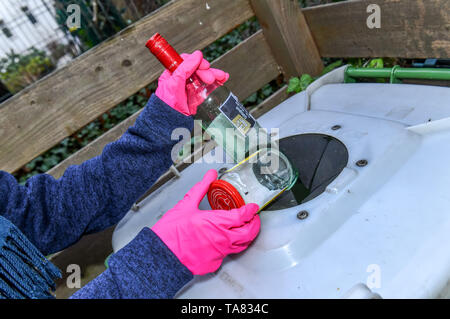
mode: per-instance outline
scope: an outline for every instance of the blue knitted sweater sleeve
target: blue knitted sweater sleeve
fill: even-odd
[[[181,127],[193,129],[193,118],[185,116],[171,108],[153,94],[147,105],[137,119],[135,125],[129,128],[120,139],[107,145],[100,156],[91,159],[78,166],[70,166],[61,178],[56,179],[46,173],[30,178],[24,186],[18,184],[13,176],[0,170],[0,214],[18,227],[39,250],[45,255],[62,250],[78,241],[83,234],[98,232],[115,224],[122,218],[132,205],[172,164],[171,155],[172,147],[179,141],[171,139],[173,129]]]
[[[19,185],[13,176],[0,170],[0,214],[16,225],[41,252],[47,254],[61,250],[78,241],[83,234],[97,232],[117,223],[137,200],[171,165],[171,149],[178,141],[171,138],[173,129],[181,127],[192,130],[193,119],[177,112],[153,95],[133,126],[118,140],[107,145],[100,156],[87,161],[80,165],[69,167],[60,179],[55,179],[49,175],[43,174],[30,178],[24,186]],[[109,269],[76,293],[72,298],[170,298],[194,276],[149,228],[144,228],[134,240],[111,257]]]
[[[173,298],[177,292],[193,278],[192,273],[186,268],[153,231],[148,228],[144,228],[131,242],[113,255],[109,261],[109,268],[99,276],[90,282],[71,297],[75,299],[87,299],[100,298],[105,299],[154,298]]]

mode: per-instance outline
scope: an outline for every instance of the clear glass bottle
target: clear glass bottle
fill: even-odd
[[[250,156],[221,175],[218,180],[214,181],[211,185],[208,192],[208,200],[212,208],[226,210],[237,208],[249,203],[256,203],[261,210],[286,190],[293,186],[296,182],[298,177],[298,172],[287,157],[275,148],[265,148],[254,153]]]
[[[269,137],[266,132],[226,86],[215,83],[207,85],[194,73],[187,82],[186,89],[188,91],[189,105],[194,105],[198,106],[195,118],[201,121],[202,127],[231,158],[237,163],[243,160],[258,149],[258,145],[267,145],[269,142]],[[162,36],[157,33],[149,39],[146,45],[155,56],[169,71],[173,72],[183,60],[179,54],[168,43]]]
[[[213,209],[232,209],[248,203],[256,203],[262,209],[285,190],[293,186],[297,179],[298,173],[287,157],[279,151],[276,143],[270,143],[268,134],[249,113],[233,94],[224,86],[215,83],[207,85],[194,73],[188,80],[186,86],[190,105],[198,106],[197,110],[196,119],[200,119],[205,130],[226,152],[238,164],[212,183],[208,193],[208,198]],[[172,72],[184,61],[162,36],[157,33],[145,44],[150,50],[167,69]]]

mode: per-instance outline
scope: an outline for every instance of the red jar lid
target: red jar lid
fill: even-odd
[[[208,193],[208,200],[212,209],[225,210],[230,210],[235,208],[239,208],[245,205],[245,202],[242,197],[233,185],[223,180],[215,180],[210,186]]]

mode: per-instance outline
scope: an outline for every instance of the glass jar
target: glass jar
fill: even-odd
[[[208,191],[208,201],[213,209],[229,210],[240,207],[249,203],[254,203],[258,205],[260,211],[286,190],[290,189],[295,183],[298,177],[298,172],[286,156],[277,149],[273,148],[265,148],[256,152],[241,162],[225,172],[217,180],[212,183]]]

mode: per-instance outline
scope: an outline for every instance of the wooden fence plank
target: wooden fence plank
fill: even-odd
[[[261,30],[256,33],[221,57],[214,62],[214,67],[227,71],[230,75],[230,79],[226,86],[241,100],[243,100],[272,80],[277,77],[280,73],[278,65],[273,56],[270,48]]]
[[[391,57],[414,58],[450,58],[450,0],[364,0],[362,1],[350,1],[308,8],[304,9],[303,12],[316,43],[322,57]],[[381,11],[381,28],[368,29],[366,21],[370,14],[366,12],[368,5],[374,3],[379,4]]]
[[[287,0],[251,0],[251,4],[262,27],[266,38],[270,46],[277,61],[280,65],[287,78],[305,73],[315,76],[320,74],[323,68],[323,64],[313,38],[297,1]]]
[[[285,85],[282,87],[261,103],[253,109],[252,109],[250,113],[256,118],[260,117],[260,116],[269,111],[276,106],[285,100],[290,96],[287,92],[287,85]]]
[[[277,65],[274,59],[261,31],[259,31],[219,58],[212,63],[213,67],[224,69],[230,73],[230,79],[227,83],[227,87],[229,88],[242,100],[246,98],[268,82],[275,78],[279,73]],[[100,155],[105,145],[119,138],[126,130],[129,126],[133,125],[139,113],[136,113],[83,148],[64,161],[53,168],[48,173],[56,177],[60,177],[68,166],[73,165],[80,164],[88,159]],[[252,51],[252,55],[247,53]]]
[[[172,2],[137,22],[120,33],[84,54],[69,64],[14,96],[0,106],[0,170],[13,172],[60,141],[156,79],[162,69],[158,61],[152,57],[145,46],[146,40],[155,32],[161,32],[181,53],[203,48],[253,16],[253,12],[247,0],[216,0],[206,5],[196,0],[182,0]]]

